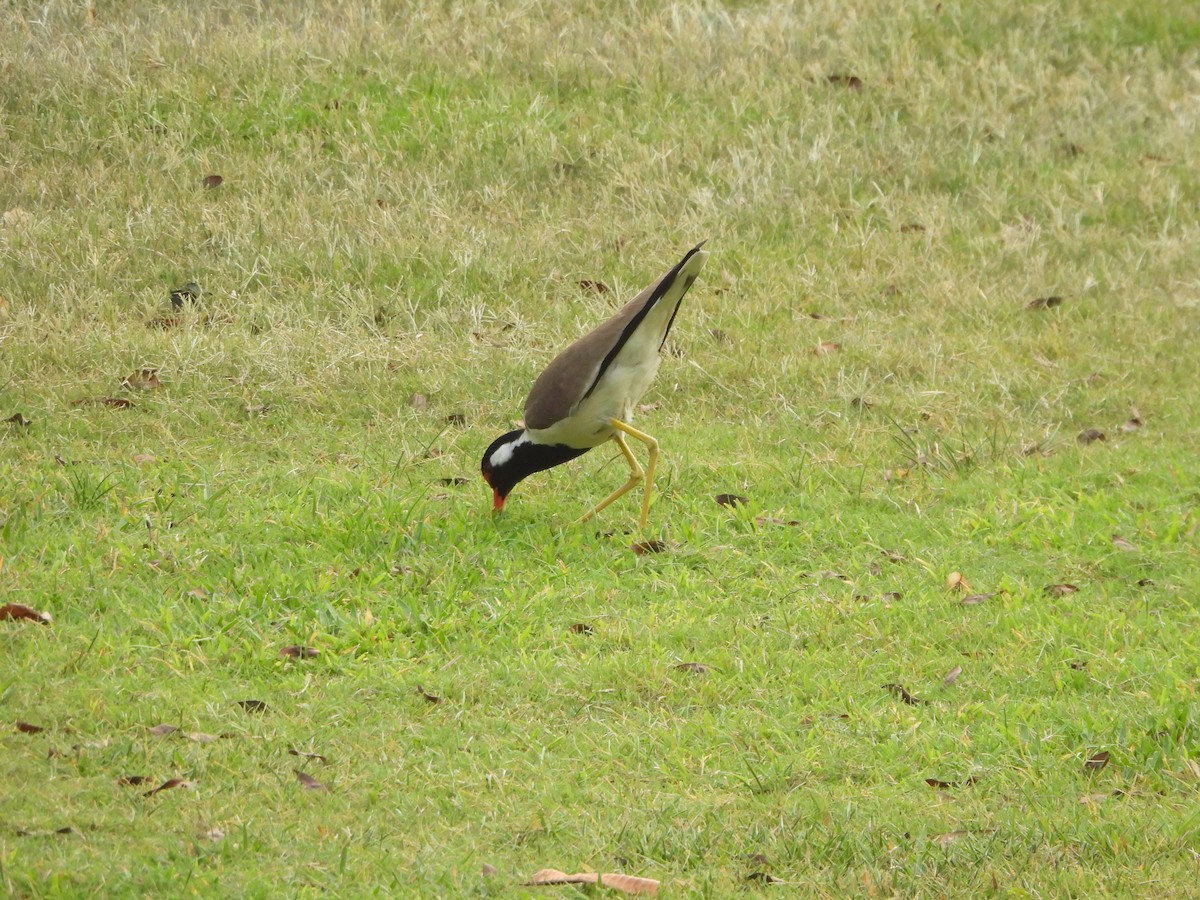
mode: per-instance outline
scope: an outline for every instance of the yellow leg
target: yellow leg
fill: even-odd
[[[616,431],[613,437],[631,467],[630,477],[625,484],[582,517],[581,521],[587,520],[629,491],[645,478],[645,484],[641,515],[639,522],[639,530],[646,527],[654,474],[660,447],[656,439],[617,419],[613,419],[609,422]],[[622,432],[645,443],[648,449],[648,461],[644,472],[625,442]]]
[[[636,486],[644,477],[644,471],[630,450],[621,434],[618,432],[613,435],[613,439],[617,444],[628,463],[631,470],[629,480],[619,488],[581,517],[580,522],[585,522]]]

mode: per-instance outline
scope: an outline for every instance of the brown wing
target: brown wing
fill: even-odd
[[[524,419],[526,427],[536,429],[547,428],[569,415],[576,404],[588,396],[603,372],[653,306],[669,293],[680,269],[703,246],[703,242],[694,248],[672,269],[637,295],[608,320],[570,345],[555,358],[536,380],[526,401]],[[676,306],[690,285],[689,280],[675,300]],[[666,327],[668,332],[674,317],[673,313]]]

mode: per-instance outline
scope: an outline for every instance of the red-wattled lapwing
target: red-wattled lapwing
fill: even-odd
[[[487,449],[481,462],[482,475],[494,491],[494,510],[500,510],[513,487],[529,475],[566,462],[611,439],[615,442],[631,468],[628,481],[583,516],[583,522],[646,480],[639,527],[646,525],[658,448],[656,439],[630,426],[635,406],[656,375],[660,352],[682,300],[709,257],[701,242],[667,273],[636,296],[614,316],[560,353],[535,381],[524,406],[524,427],[499,437]],[[647,444],[648,460],[644,471],[625,442],[625,434]]]

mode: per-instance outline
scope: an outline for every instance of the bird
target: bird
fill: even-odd
[[[500,512],[514,486],[532,474],[563,464],[610,440],[616,443],[630,470],[628,480],[580,518],[584,522],[645,481],[639,527],[645,530],[659,445],[656,439],[632,426],[633,412],[657,372],[661,351],[682,300],[698,276],[709,255],[702,240],[672,268],[622,307],[615,315],[564,349],[535,380],[524,406],[523,426],[494,439],[480,461],[482,476],[493,491],[493,511]],[[626,437],[645,443],[648,453],[645,470],[630,449]]]

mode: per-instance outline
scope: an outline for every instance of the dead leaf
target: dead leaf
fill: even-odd
[[[834,342],[821,342],[813,351],[815,355],[826,355],[837,352],[841,349],[840,343]]]
[[[180,730],[178,727],[164,723],[149,728],[147,729],[150,734],[157,736],[165,736],[176,732]]]
[[[881,599],[885,604],[899,601],[903,597],[900,591],[890,591],[889,592],[885,592],[881,595]]]
[[[715,495],[714,500],[718,505],[726,507],[734,507],[748,503],[748,498],[744,496],[734,494],[724,493]]]
[[[329,760],[323,755],[315,753],[300,751],[290,747],[287,752],[291,755],[310,760],[315,760],[327,765]]]
[[[499,873],[496,867],[488,863],[484,862],[481,868],[481,873],[482,877],[487,878],[496,876]]]
[[[592,625],[585,623],[575,623],[569,626],[569,630],[571,633],[580,634],[587,636],[591,636],[596,632]]]
[[[306,773],[298,769],[294,770],[297,780],[306,788],[312,790],[318,790],[327,791],[328,789],[325,785]]]
[[[180,309],[186,304],[196,304],[203,292],[197,283],[190,281],[183,286],[170,291],[169,298],[171,307],[176,310]],[[163,319],[164,323],[169,321],[176,325],[180,320],[171,320]]]
[[[223,184],[223,177],[218,174],[211,174],[203,178],[202,184],[205,189],[211,190],[217,188]]]
[[[710,328],[710,335],[719,342],[728,344],[732,344],[733,342],[732,338],[723,330],[718,328]]]
[[[24,417],[22,413],[18,412],[12,415],[5,420],[6,423],[10,423],[23,428],[30,426],[31,422]]]
[[[1140,587],[1146,587],[1154,585],[1153,579],[1147,578],[1143,578],[1138,580],[1136,584]]]
[[[951,687],[957,680],[963,671],[961,666],[955,666],[947,672],[943,679],[943,687]]]
[[[254,699],[238,700],[236,702],[244,711],[255,713],[264,713],[268,711],[268,707],[266,703],[260,700]]]
[[[1138,548],[1131,542],[1118,535],[1113,535],[1111,539],[1113,546],[1117,549],[1128,552],[1136,552]]]
[[[117,784],[121,786],[140,786],[148,781],[148,776],[140,775],[128,775],[117,778]]]
[[[51,624],[53,620],[49,613],[38,611],[28,606],[17,603],[8,603],[0,607],[0,621],[11,620],[25,620],[32,621],[42,624]]]
[[[1063,597],[1077,592],[1079,588],[1073,584],[1067,583],[1060,583],[1046,586],[1043,591],[1051,597]]]
[[[224,831],[218,826],[214,825],[206,828],[202,827],[197,830],[197,839],[217,842],[221,840],[225,837]]]
[[[1084,660],[1073,660],[1068,662],[1068,667],[1079,672],[1088,666],[1088,661]]]
[[[451,477],[444,477],[437,479],[437,482],[443,485],[450,486],[464,486],[471,483],[467,478],[460,476],[455,476]]]
[[[132,462],[139,465],[156,463],[156,459],[153,454],[145,453],[143,454],[136,454],[131,459]]]
[[[828,83],[855,91],[862,91],[864,87],[863,81],[857,75],[836,74],[832,74],[827,76]]]
[[[963,605],[977,605],[983,603],[995,595],[994,593],[976,593],[965,597],[959,602]]]
[[[420,393],[413,393],[408,400],[408,405],[413,409],[419,412],[425,410],[428,404],[428,401],[426,396]]]
[[[644,555],[660,553],[667,550],[668,546],[665,541],[656,539],[644,541],[633,543],[630,548],[636,555]]]
[[[599,884],[628,894],[656,894],[660,881],[615,873],[582,873],[570,875],[560,871],[551,869],[543,869],[534,874],[532,878],[525,886],[537,886],[571,884]]]
[[[965,577],[962,573],[955,571],[948,575],[946,581],[946,588],[950,591],[969,592],[971,589],[969,584]]]
[[[610,290],[608,286],[602,282],[585,279],[578,281],[579,286],[582,290],[600,295],[609,293]]]
[[[144,796],[149,797],[163,791],[179,788],[180,789],[189,789],[194,786],[194,782],[190,782],[179,778],[172,778],[152,790],[145,792]]]
[[[1085,771],[1091,773],[1098,772],[1108,765],[1110,759],[1110,755],[1109,751],[1100,751],[1090,756],[1085,762],[1084,767]]]
[[[923,233],[926,231],[926,227],[918,223],[907,223],[902,225],[900,229],[901,233]]]
[[[925,705],[928,701],[919,699],[914,696],[902,685],[895,683],[890,683],[883,686],[888,690],[900,698],[905,704],[912,705]]]
[[[123,379],[122,386],[131,389],[145,391],[157,389],[163,386],[157,375],[157,369],[151,368],[142,368]]]
[[[29,734],[36,734],[45,731],[45,727],[34,725],[30,723],[18,720],[15,723],[16,730],[22,733]]]
[[[279,650],[278,655],[280,658],[303,659],[312,658],[318,656],[320,652],[318,649],[296,645],[291,645],[283,647]]]
[[[1060,305],[1064,302],[1064,298],[1057,295],[1051,295],[1051,296],[1036,298],[1027,303],[1026,309],[1031,310],[1038,310],[1054,308]]]
[[[760,881],[765,884],[777,884],[784,883],[779,879],[763,871],[755,871],[750,873],[746,877],[746,881]]]
[[[959,781],[947,781],[935,778],[926,778],[925,783],[932,787],[943,789],[971,786],[980,780],[979,775],[973,775]]]
[[[442,702],[442,697],[427,692],[421,685],[416,685],[416,693],[426,701],[431,704],[437,704]]]
[[[1106,442],[1106,435],[1098,429],[1094,428],[1089,428],[1080,432],[1077,436],[1077,441],[1082,444],[1089,444],[1097,441]]]
[[[673,669],[701,675],[706,674],[710,671],[710,666],[696,662],[682,662],[672,666]]]
[[[447,424],[454,426],[465,426],[467,420],[465,414],[460,412],[455,412],[448,415],[446,418]]]

